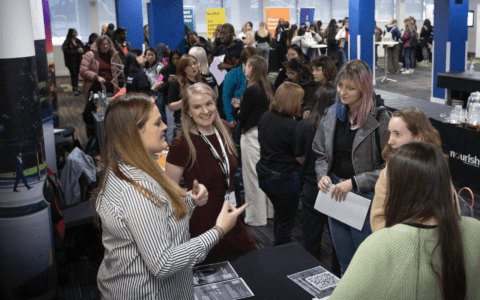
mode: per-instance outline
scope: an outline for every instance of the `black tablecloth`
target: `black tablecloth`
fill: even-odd
[[[438,73],[437,87],[442,88],[449,88],[447,89],[462,91],[467,92],[471,92],[480,91],[480,72],[475,72],[471,76],[468,70],[464,72],[454,72]]]
[[[291,243],[262,250],[255,251],[240,255],[229,256],[213,260],[206,261],[201,265],[218,262],[229,261],[237,273],[251,289],[255,296],[246,299],[271,300],[303,300],[301,299],[309,300],[315,298],[286,276],[322,265],[321,263],[309,253],[299,243]]]
[[[472,129],[460,127],[461,126],[441,122],[441,121],[430,119],[433,126],[439,131],[444,151],[449,157],[449,166],[454,185],[458,187],[464,187],[466,186],[472,189],[476,194],[480,194],[480,132]]]

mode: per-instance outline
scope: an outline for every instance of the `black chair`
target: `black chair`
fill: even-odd
[[[57,135],[58,135],[66,138],[71,136],[72,137],[72,141],[75,141],[74,132],[75,134],[75,128],[73,127],[66,127],[62,128],[57,128],[55,129],[60,129],[64,130],[56,133],[54,134]]]
[[[70,152],[73,150],[73,141],[67,138],[60,135],[56,135],[54,136],[55,140],[55,148],[56,152],[57,166],[64,165],[66,162],[66,156],[65,154],[67,151]],[[60,155],[64,156],[63,157],[63,162],[64,163],[60,164]]]

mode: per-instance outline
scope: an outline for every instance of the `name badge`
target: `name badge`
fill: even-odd
[[[224,196],[225,197],[225,201],[229,201],[231,205],[236,207],[237,205],[236,201],[235,194],[236,193],[232,192]]]

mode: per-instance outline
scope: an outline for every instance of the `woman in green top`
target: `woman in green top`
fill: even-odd
[[[329,300],[342,299],[474,299],[480,299],[480,280],[478,276],[480,269],[480,222],[475,219],[458,215],[447,161],[441,150],[432,145],[414,142],[404,145],[396,150],[391,157],[385,174],[387,183],[387,200],[385,206],[386,227],[370,235],[360,246],[354,256],[345,274],[331,296]]]

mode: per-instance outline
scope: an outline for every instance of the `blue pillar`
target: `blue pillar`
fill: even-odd
[[[466,57],[466,44],[468,37],[467,19],[469,6],[469,0],[435,0],[434,7],[434,23],[433,46],[433,65],[432,96],[431,101],[445,103],[447,99],[446,90],[442,88],[437,88],[437,74],[445,72],[461,72],[465,71]]]
[[[373,47],[375,28],[375,0],[349,0],[349,35],[350,59],[360,59],[366,62],[374,73],[374,45]]]
[[[167,44],[171,50],[177,48],[183,53],[185,53],[185,45],[184,40],[185,36],[183,10],[183,0],[151,0],[150,4],[149,17],[149,38],[151,47],[155,48],[156,44],[161,42]],[[161,30],[167,28],[169,30]]]
[[[136,48],[141,50],[144,43],[143,21],[142,8],[142,0],[116,0],[116,7],[117,21],[118,27],[124,27],[127,31],[127,41],[131,43],[131,47],[132,49]]]

